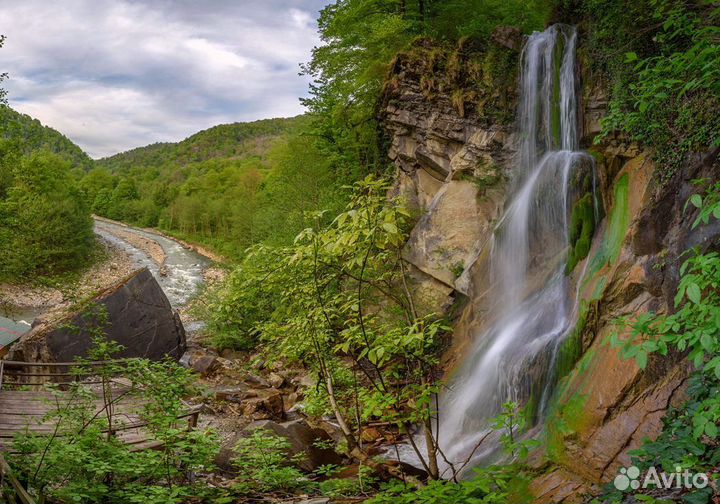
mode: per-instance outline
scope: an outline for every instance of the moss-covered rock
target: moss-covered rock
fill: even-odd
[[[575,203],[572,210],[569,231],[569,239],[570,249],[569,251],[566,272],[570,273],[580,261],[587,257],[590,250],[592,239],[595,229],[595,217],[593,195],[589,191]]]

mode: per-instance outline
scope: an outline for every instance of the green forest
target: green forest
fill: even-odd
[[[80,188],[80,182],[92,165],[92,160],[78,147],[57,131],[43,126],[36,120],[16,112],[5,105],[0,106],[0,250],[3,260],[0,266],[0,281],[31,281],[36,275],[52,277],[75,270],[89,262],[93,256],[94,240],[90,211]]]
[[[306,132],[308,120],[305,116],[217,126],[198,133],[177,144],[158,144],[140,148],[97,161],[82,179],[81,186],[89,206],[95,214],[144,227],[156,227],[172,234],[211,246],[219,253],[229,258],[239,259],[247,247],[262,242],[278,244],[290,242],[295,234],[308,225],[305,212],[322,208],[337,209],[344,199],[334,189],[340,186],[342,178],[332,171]]]
[[[21,284],[82,270],[96,260],[92,214],[206,246],[223,258],[227,277],[205,290],[193,305],[193,315],[208,324],[200,343],[215,355],[236,357],[243,374],[300,369],[313,382],[302,391],[300,416],[336,429],[318,448],[335,450],[343,461],[306,470],[285,438],[259,428],[236,442],[230,475],[214,466],[221,442],[211,430],[194,432],[188,443],[177,431],[182,397],[209,395],[196,387],[194,375],[174,364],[138,361],[129,370],[151,407],[150,424],[166,448],[140,455],[92,430],[79,433],[77,443],[46,448],[33,436],[19,437],[11,465],[42,502],[164,503],[299,502],[367,502],[371,504],[496,504],[512,502],[689,503],[718,502],[720,399],[720,161],[720,5],[709,0],[335,0],[321,10],[317,24],[321,42],[300,69],[311,82],[304,115],[214,126],[176,143],[156,143],[94,161],[63,135],[2,104],[0,113],[0,282]],[[564,209],[567,241],[560,270],[576,301],[573,326],[548,362],[536,360],[551,371],[523,370],[522,377],[554,384],[548,396],[526,382],[502,385],[528,388],[504,403],[482,432],[498,447],[481,465],[470,467],[479,443],[465,461],[448,461],[438,425],[446,414],[439,401],[463,358],[482,355],[462,343],[495,318],[500,286],[470,275],[469,264],[446,264],[456,278],[419,281],[425,271],[407,259],[414,231],[434,207],[406,200],[400,187],[401,169],[387,155],[394,148],[385,112],[412,78],[422,107],[452,111],[458,124],[465,121],[492,133],[517,129],[524,40],[556,23],[577,27],[577,93],[583,100],[599,89],[606,109],[597,133],[583,146],[599,170],[581,183],[607,191],[596,197],[586,187],[575,205]],[[709,484],[701,488],[621,489],[614,478],[629,467],[708,474]],[[450,173],[440,184],[471,182],[474,200],[487,205],[489,189],[515,190],[509,175],[480,176]],[[468,317],[474,290],[482,290],[491,308]],[[109,360],[117,349],[97,338],[96,360]],[[630,375],[636,373],[607,395],[584,393]],[[450,300],[441,309],[423,293],[434,286]],[[671,393],[662,388],[679,368],[685,375]],[[546,78],[560,80],[560,58],[556,55]],[[591,452],[593,442],[614,453],[607,461]],[[82,424],[86,410],[67,412],[72,422]],[[414,469],[400,462],[402,448],[416,461]],[[652,436],[643,431],[650,416],[657,421]],[[504,214],[496,212],[487,225],[493,230]],[[551,112],[560,116],[560,87]],[[615,431],[627,434],[617,447]],[[486,243],[501,242],[488,231]]]

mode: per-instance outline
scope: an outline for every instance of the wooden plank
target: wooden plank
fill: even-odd
[[[43,416],[30,416],[14,415],[10,416],[0,415],[0,429],[8,429],[18,425],[55,425],[56,422],[51,420],[47,421],[43,421]],[[141,420],[140,415],[128,412],[114,412],[113,417],[114,422],[136,423]],[[102,415],[98,417],[104,419],[107,417]]]
[[[105,361],[95,361],[79,363],[77,362],[35,362],[13,361],[7,360],[3,361],[7,369],[21,367],[69,367],[92,366],[105,366],[111,364],[121,364],[131,362],[131,357],[126,359],[120,359]]]
[[[19,433],[30,432],[41,435],[52,435],[55,431],[55,423],[51,420],[45,421],[44,417],[58,408],[58,402],[61,408],[82,404],[84,399],[76,398],[69,392],[54,394],[44,390],[5,390],[0,390],[0,452],[12,450],[13,437]],[[149,402],[138,398],[126,384],[121,382],[112,387],[112,397],[118,401],[113,404],[112,432],[122,442],[132,446],[131,451],[160,448],[163,443],[149,438],[145,428],[148,424],[139,414]],[[177,419],[189,418],[188,429],[194,428],[201,406],[188,407],[188,410]],[[99,398],[95,404],[95,413],[99,413],[98,418],[105,420],[104,410],[106,404]],[[96,395],[101,393],[100,389],[95,391]]]
[[[23,504],[35,504],[35,501],[17,479],[12,472],[11,469],[0,453],[0,474],[9,481],[17,496]]]

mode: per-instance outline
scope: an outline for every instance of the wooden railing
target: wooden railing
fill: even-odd
[[[128,362],[128,358],[123,360],[80,363],[43,363],[0,360],[0,396],[9,404],[14,405],[13,411],[26,411],[13,397],[25,394],[39,395],[48,393],[41,388],[45,383],[53,383],[62,387],[80,381],[84,384],[107,384],[108,380],[93,375],[93,368],[99,368],[112,364],[120,364]],[[116,414],[125,416],[127,421],[113,422],[111,429],[104,430],[110,435],[120,434],[123,442],[130,446],[131,451],[162,448],[162,443],[147,437],[140,429],[134,433],[129,431],[145,427],[149,424],[140,415],[115,412]],[[13,474],[10,467],[0,452],[0,490],[6,483],[14,493],[16,500],[23,504],[36,504],[32,497]],[[188,431],[196,428],[201,406],[188,406],[187,410],[176,419],[187,419]],[[118,377],[110,378],[111,384],[121,389],[130,387],[126,380],[121,380],[122,370],[118,370]],[[29,419],[32,415],[37,415],[37,411],[20,414],[27,414]],[[0,411],[0,428],[3,423],[3,411]],[[0,429],[0,438],[8,436]],[[103,401],[99,401],[99,408],[103,409]],[[134,406],[142,407],[142,403],[133,403]],[[1,494],[0,502],[4,502]]]
[[[83,383],[90,384],[103,383],[99,380],[92,380],[87,378],[91,373],[87,369],[105,367],[111,364],[120,364],[127,363],[128,359],[110,361],[59,363],[54,362],[50,363],[14,361],[0,360],[0,392],[4,387],[23,386],[41,386],[47,383],[68,384],[83,379]],[[38,381],[31,381],[36,377]]]
[[[6,481],[15,493],[16,496],[22,504],[36,504],[35,501],[25,488],[13,474],[11,469],[0,452],[0,490]],[[1,494],[0,498],[2,498]]]

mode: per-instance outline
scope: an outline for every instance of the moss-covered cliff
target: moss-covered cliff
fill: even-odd
[[[587,44],[580,47],[583,95],[582,112],[583,141],[596,161],[602,220],[595,226],[590,194],[579,200],[571,213],[571,252],[566,274],[576,283],[579,297],[576,328],[560,349],[557,386],[540,436],[543,445],[530,459],[537,476],[529,489],[540,502],[581,502],[586,494],[599,493],[602,485],[612,480],[620,467],[630,465],[629,452],[660,433],[665,411],[682,403],[689,370],[688,363],[679,356],[652,357],[644,371],[633,361],[625,360],[607,341],[617,330],[616,319],[648,312],[671,312],[683,254],[692,245],[707,249],[718,245],[719,227],[690,230],[698,212],[685,211],[686,202],[694,190],[693,179],[718,179],[717,148],[686,155],[671,177],[653,149],[618,132],[590,145],[600,131],[600,120],[607,111],[608,81],[592,79],[595,66]],[[441,296],[467,296],[468,302],[455,323],[452,349],[443,358],[450,373],[484,323],[484,300],[492,294],[482,251],[506,202],[515,144],[513,116],[517,99],[510,89],[514,71],[506,69],[502,84],[486,89],[473,78],[454,80],[452,70],[459,52],[443,51],[425,40],[396,59],[387,83],[381,116],[390,141],[389,157],[395,163],[397,191],[411,200],[421,216],[405,249],[405,257],[433,282]],[[494,48],[480,56],[467,54],[466,73],[474,70],[472,57],[488,58]],[[500,50],[510,62],[518,57],[507,47]],[[483,108],[484,99],[494,99],[492,109]],[[473,97],[459,107],[458,96]]]

